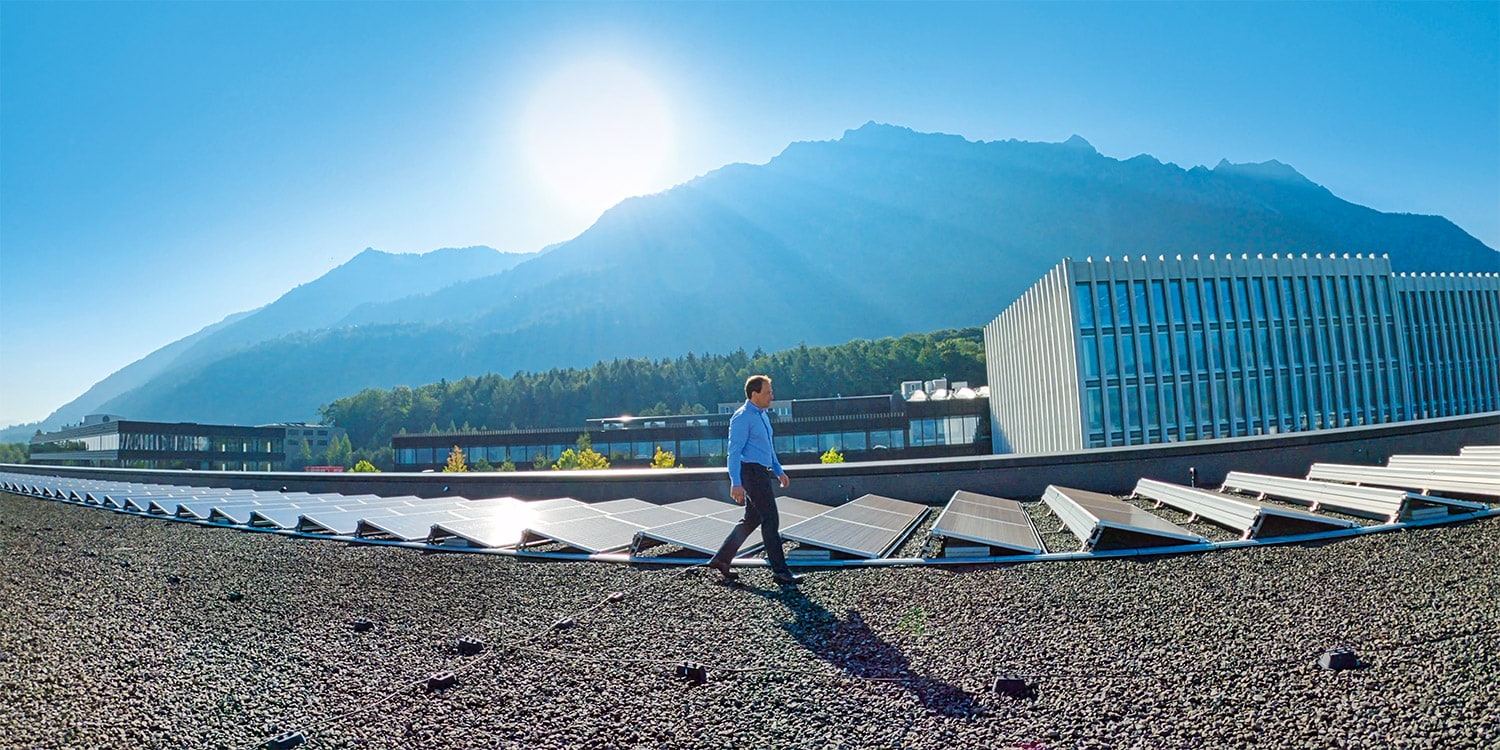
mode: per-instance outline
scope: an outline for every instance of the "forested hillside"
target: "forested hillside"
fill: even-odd
[[[518,373],[511,377],[487,375],[412,387],[369,389],[322,407],[324,420],[347,430],[353,445],[369,452],[388,446],[392,436],[401,432],[425,432],[431,429],[498,429],[582,426],[586,419],[606,416],[702,412],[718,403],[743,400],[743,381],[752,373],[766,373],[775,380],[778,399],[891,393],[902,381],[943,377],[982,385],[985,375],[981,328],[968,328],[818,347],[802,346],[774,353],[689,354],[673,359],[616,359],[585,369],[554,369],[538,373]]]

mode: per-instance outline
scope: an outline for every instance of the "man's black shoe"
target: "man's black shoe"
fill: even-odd
[[[778,574],[773,576],[773,581],[780,585],[787,585],[794,586],[799,584],[804,581],[804,576],[792,574],[784,576]]]
[[[726,562],[710,561],[707,566],[719,572],[725,582],[733,582],[739,580],[739,574],[731,569],[730,565]]]

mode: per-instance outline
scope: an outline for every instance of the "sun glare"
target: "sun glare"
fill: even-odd
[[[592,218],[624,198],[663,189],[661,182],[673,151],[675,136],[672,117],[664,95],[650,79],[626,65],[607,61],[588,61],[561,68],[540,82],[525,111],[522,130],[526,154],[537,177],[570,211]]]

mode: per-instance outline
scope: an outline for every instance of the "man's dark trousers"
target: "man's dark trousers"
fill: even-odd
[[[729,563],[736,555],[741,545],[757,526],[761,528],[767,559],[774,574],[779,577],[790,578],[792,574],[786,562],[779,532],[779,516],[775,501],[773,485],[774,477],[770,468],[759,464],[741,462],[741,481],[746,494],[745,513],[743,518],[733,529],[712,559],[711,564]]]

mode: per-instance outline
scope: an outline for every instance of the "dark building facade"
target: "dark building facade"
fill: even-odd
[[[971,389],[965,384],[936,380],[905,385],[901,394],[794,400],[773,404],[776,448],[784,464],[817,463],[828,450],[838,450],[847,461],[855,461],[983,455],[990,450],[987,388]],[[681,465],[697,467],[725,465],[729,413],[589,419],[583,427],[408,435],[394,436],[395,471],[420,471],[443,468],[453,447],[462,449],[470,466],[482,459],[496,468],[509,459],[521,471],[554,461],[586,431],[595,450],[609,458],[613,467],[649,466],[658,447],[674,454]]]
[[[126,468],[234,471],[281,471],[285,465],[284,440],[286,428],[147,422],[121,419],[106,415],[91,415],[80,425],[34,436],[30,442],[30,463]]]

